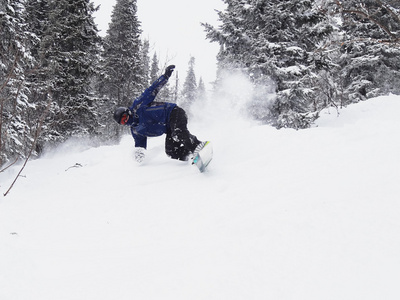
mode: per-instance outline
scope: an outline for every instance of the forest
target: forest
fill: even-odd
[[[106,37],[100,37],[93,15],[98,8],[89,0],[0,0],[0,170],[21,159],[39,156],[45,148],[55,146],[71,138],[90,138],[97,143],[117,142],[122,134],[120,127],[111,119],[114,107],[131,104],[133,95],[139,94],[163,72],[166,62],[160,62],[156,54],[150,52],[149,41],[141,38],[141,23],[138,18],[136,0],[116,0]],[[393,0],[340,1],[336,0],[223,0],[226,9],[217,12],[220,22],[218,28],[204,22],[205,39],[219,44],[218,68],[212,94],[224,93],[220,83],[227,77],[238,72],[250,80],[256,92],[248,105],[246,113],[253,118],[277,128],[308,129],[318,117],[321,110],[328,107],[342,107],[377,96],[400,93],[400,2]],[[188,71],[182,84],[172,81],[159,96],[161,101],[174,101],[190,111],[191,104],[206,96],[203,82],[194,73],[195,57],[188,62]]]

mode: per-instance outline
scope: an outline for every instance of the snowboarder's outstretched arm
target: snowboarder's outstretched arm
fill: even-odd
[[[167,67],[164,74],[160,76],[157,80],[152,83],[152,85],[143,92],[140,97],[137,98],[129,108],[130,110],[134,110],[138,109],[139,106],[143,105],[147,105],[151,103],[155,98],[161,89],[167,82],[173,71],[175,67],[176,66],[172,65]]]
[[[131,127],[131,132],[133,137],[135,141],[135,147],[138,147],[146,149],[147,147],[147,137],[143,135],[140,135],[136,133],[134,127]]]

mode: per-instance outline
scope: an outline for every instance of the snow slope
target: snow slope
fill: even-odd
[[[336,110],[324,111],[316,127],[306,130],[280,130],[246,121],[241,115],[238,105],[222,103],[207,114],[193,118],[189,128],[201,139],[211,139],[214,145],[214,158],[207,173],[201,174],[189,163],[169,160],[163,152],[164,138],[150,139],[145,163],[138,165],[133,159],[133,140],[127,135],[119,145],[90,148],[70,143],[38,160],[29,163],[9,195],[0,199],[0,300],[33,300],[217,299],[370,300],[375,299],[396,300],[400,298],[400,159],[400,117],[400,96],[386,96],[353,105],[340,111],[339,118]],[[19,169],[18,165],[0,174],[1,196],[6,191]]]

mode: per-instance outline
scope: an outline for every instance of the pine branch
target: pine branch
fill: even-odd
[[[16,67],[17,62],[19,57],[18,53],[15,57],[12,67],[2,85],[0,88],[0,92],[6,87],[8,83],[15,75],[14,71]]]
[[[379,0],[375,0],[378,4],[389,12],[396,21],[400,24],[400,15],[396,14],[397,13],[392,10],[394,9],[392,9],[386,4]]]
[[[343,10],[344,13],[352,13],[360,15],[369,20],[377,25],[383,30],[390,36],[394,39],[398,38],[387,28],[387,27],[377,20],[373,18],[373,17],[366,13],[358,10]]]
[[[389,28],[371,16],[371,15],[360,10],[354,9],[344,9],[342,3],[336,0],[336,4],[342,9],[342,13],[355,14],[359,15],[369,20],[373,23],[377,25],[385,32],[396,42],[399,38],[389,30]],[[380,1],[379,0],[375,0],[380,6],[388,10],[391,14],[395,16],[397,20],[399,20],[399,16],[398,16]]]

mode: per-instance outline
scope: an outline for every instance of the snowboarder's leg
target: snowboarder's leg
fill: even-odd
[[[183,109],[179,107],[175,107],[171,113],[169,126],[170,128],[167,133],[166,142],[165,147],[167,155],[175,159],[183,160],[187,160],[189,154],[194,152],[196,148],[200,143],[196,136],[192,135],[187,128],[188,119],[186,113]]]
[[[167,155],[173,159],[182,160],[187,160],[187,156],[188,156],[187,152],[184,147],[182,143],[180,142],[175,141],[171,134],[170,130],[167,134],[165,144],[165,151]]]

